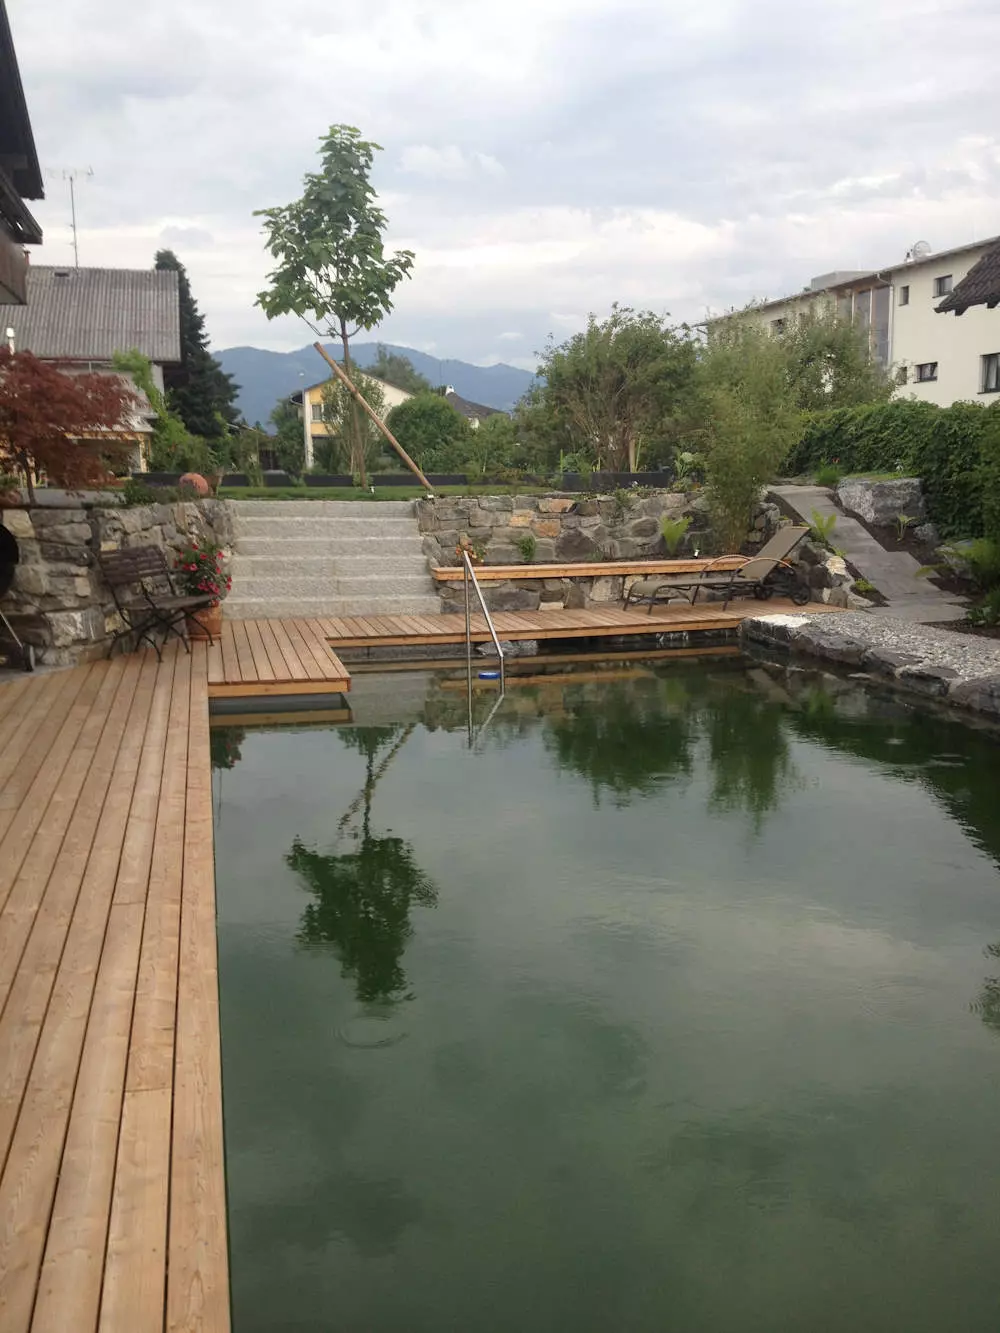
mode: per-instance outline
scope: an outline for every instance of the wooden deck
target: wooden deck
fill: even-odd
[[[576,610],[564,609],[492,613],[497,635],[503,640],[534,640],[653,635],[671,632],[718,631],[735,629],[745,617],[775,613],[819,613],[837,610],[817,603],[801,608],[784,599],[773,599],[765,603],[748,599],[732,603],[724,610],[722,603],[689,604],[676,602],[647,609],[646,605],[627,610],[614,606]],[[464,614],[443,614],[431,616],[409,616],[321,618],[313,622],[335,648],[420,645],[464,644],[466,636]],[[475,642],[488,642],[491,637],[483,615],[472,616],[472,637]]]
[[[349,673],[328,645],[316,620],[275,619],[271,620],[224,620],[221,638],[209,649],[208,690],[211,698],[256,697],[343,693],[351,687]]]
[[[0,688],[0,1326],[5,1333],[223,1333],[230,1325],[223,1146],[208,709],[208,650],[196,644],[191,655],[169,647],[161,665],[149,653],[4,683]]]

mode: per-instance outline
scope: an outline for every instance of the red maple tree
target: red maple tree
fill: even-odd
[[[134,429],[128,418],[138,409],[138,398],[128,382],[117,374],[70,373],[25,351],[13,353],[0,347],[0,472],[17,469],[27,474],[29,497],[34,497],[34,474],[44,471],[53,482],[71,489],[99,486],[109,479],[112,463],[124,459],[135,446]]]

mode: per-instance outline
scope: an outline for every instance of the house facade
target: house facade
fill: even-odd
[[[118,374],[112,364],[114,354],[137,350],[150,361],[154,384],[163,393],[163,366],[181,361],[178,274],[172,271],[77,268],[31,265],[26,276],[25,303],[0,305],[0,319],[17,351],[30,351],[41,360],[52,362],[68,374],[87,372]],[[155,412],[142,390],[133,385],[140,407],[127,432],[138,440],[133,466],[138,470],[147,469],[147,445]]]
[[[896,397],[911,397],[944,406],[960,400],[980,401],[1000,388],[1000,309],[983,304],[969,307],[961,319],[943,319],[937,309],[980,261],[996,247],[999,238],[995,237],[935,253],[918,246],[897,263],[878,270],[832,272],[812,279],[804,291],[752,307],[751,316],[776,333],[804,312],[822,306],[835,308],[842,317],[853,319],[867,336],[873,356],[897,377]]]
[[[42,232],[26,205],[24,200],[38,200],[44,197],[43,185],[4,1],[0,0],[0,302],[22,304],[26,298],[28,264],[25,246],[41,244]]]
[[[291,395],[290,401],[298,408],[303,427],[303,438],[305,466],[308,471],[314,464],[316,444],[325,441],[333,432],[325,417],[324,391],[334,382],[331,377],[307,387]],[[382,391],[384,406],[380,414],[384,418],[392,409],[413,397],[413,394],[372,376],[362,374],[356,371],[354,375],[355,384],[365,380],[378,385]]]

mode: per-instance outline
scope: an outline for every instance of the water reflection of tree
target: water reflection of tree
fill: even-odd
[[[757,829],[766,814],[776,809],[790,778],[791,766],[783,710],[776,704],[744,688],[741,680],[728,687],[721,684],[704,703],[712,781],[711,806],[722,811],[746,810]]]
[[[416,863],[411,844],[391,833],[377,834],[372,831],[371,806],[376,784],[413,727],[343,728],[338,734],[346,745],[364,754],[366,765],[365,785],[338,825],[338,837],[351,836],[355,845],[348,852],[318,852],[296,838],[285,860],[301,878],[314,899],[304,910],[298,938],[308,944],[330,944],[342,964],[342,975],[353,978],[358,1000],[363,1003],[390,1002],[405,998],[407,983],[401,960],[413,932],[409,917],[413,905],[432,906],[437,902],[437,888]],[[361,826],[347,833],[352,820],[361,811]],[[381,749],[390,748],[377,765]]]
[[[1000,976],[984,978],[977,1001],[971,1007],[978,1013],[984,1024],[1000,1036]],[[1000,942],[987,945],[984,951],[986,955],[996,960],[1000,960]]]
[[[665,682],[653,678],[647,681],[619,682],[594,688],[566,686],[564,715],[548,718],[545,743],[560,768],[572,769],[589,781],[597,804],[603,792],[611,795],[617,805],[626,806],[634,795],[650,795],[662,781],[691,772],[692,722],[686,695],[679,707],[671,708],[662,688]]]
[[[245,729],[238,727],[212,727],[210,731],[210,759],[212,770],[232,770],[242,757],[241,746],[246,734]]]

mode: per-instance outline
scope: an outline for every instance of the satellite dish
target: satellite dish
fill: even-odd
[[[911,254],[915,260],[926,258],[932,251],[931,245],[925,240],[919,240],[911,247]]]

